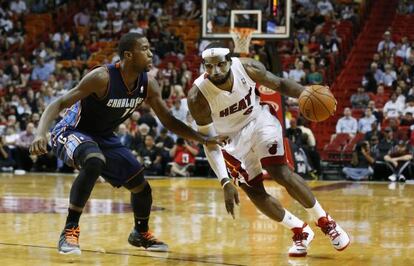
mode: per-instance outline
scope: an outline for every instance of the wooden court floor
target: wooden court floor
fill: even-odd
[[[114,189],[106,183],[97,184],[80,223],[82,256],[72,257],[59,255],[56,248],[57,241],[65,220],[69,191],[74,176],[44,175],[32,175],[18,176],[2,174],[0,178],[0,265],[43,265],[241,265],[336,265],[414,265],[414,210],[413,205],[414,185],[408,184],[368,183],[328,182],[314,181],[310,184],[321,203],[351,236],[351,245],[343,252],[335,251],[326,237],[314,226],[315,238],[306,258],[289,259],[286,252],[291,243],[291,233],[287,230],[258,212],[241,191],[241,205],[234,221],[225,211],[222,192],[215,179],[164,179],[150,180],[153,190],[153,209],[150,225],[155,235],[170,245],[170,253],[147,252],[130,246],[126,241],[133,224],[129,203],[129,193],[122,189]],[[284,206],[301,218],[311,222],[303,208],[289,197],[283,188],[268,180],[266,184],[268,192],[280,199]]]

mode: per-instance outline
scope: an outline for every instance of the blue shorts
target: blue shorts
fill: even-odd
[[[75,151],[81,144],[88,142],[92,142],[97,143],[84,151],[86,153],[100,153],[104,155],[106,162],[103,170],[101,174],[111,185],[118,187],[122,186],[129,180],[143,170],[143,168],[136,158],[128,148],[122,145],[117,136],[113,134],[108,136],[93,136],[75,129],[66,129],[65,131],[61,132],[57,135],[52,134],[52,139],[53,149],[57,156],[67,164],[72,167],[79,168],[79,162],[80,158],[74,158],[77,157],[85,158],[85,154],[76,154]],[[145,180],[141,174],[142,182]]]

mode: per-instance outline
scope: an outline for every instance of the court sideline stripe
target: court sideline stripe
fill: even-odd
[[[202,260],[190,259],[170,258],[171,257],[166,258],[162,257],[134,254],[115,252],[106,252],[95,250],[82,249],[82,252],[99,253],[103,254],[116,255],[124,255],[137,257],[141,257],[159,259],[178,261],[193,262],[209,264],[220,265],[241,266],[246,266],[248,265],[242,264],[225,263],[206,261]],[[0,245],[10,246],[29,247],[47,249],[56,249],[56,247],[43,246],[37,245],[22,244],[8,243],[0,242]],[[144,250],[137,250],[140,251],[146,251]],[[151,251],[147,251],[145,252],[149,252]],[[61,255],[64,256],[66,255]]]

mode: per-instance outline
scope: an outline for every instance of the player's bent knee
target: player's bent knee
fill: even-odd
[[[148,187],[151,189],[148,182],[145,179],[142,172],[134,176],[128,180],[126,182],[123,186],[133,193],[139,193]]]
[[[272,178],[278,181],[289,181],[291,177],[292,172],[289,167],[285,164],[281,164],[283,165],[272,165],[268,166],[265,168]]]
[[[92,156],[85,160],[82,167],[86,173],[87,176],[90,177],[94,177],[98,178],[102,172],[102,171],[104,167],[105,163],[101,158]]]
[[[251,200],[261,200],[265,199],[268,195],[266,191],[263,186],[261,187],[253,187],[245,185],[242,188],[246,193]]]
[[[76,158],[76,164],[82,167],[83,169],[86,165],[86,162],[93,158],[97,159],[102,162],[104,166],[106,162],[106,159],[99,147],[95,142],[86,142],[82,144],[75,150],[74,155],[75,160]],[[92,160],[95,161],[97,160]]]

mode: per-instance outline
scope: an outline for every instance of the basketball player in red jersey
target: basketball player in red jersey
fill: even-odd
[[[235,181],[245,192],[258,209],[270,218],[281,223],[294,232],[293,243],[289,250],[289,256],[297,257],[306,256],[308,247],[314,236],[310,226],[282,207],[278,200],[267,193],[263,184],[262,167],[268,172],[271,178],[286,188],[289,194],[303,206],[312,217],[325,235],[329,237],[334,248],[340,251],[345,249],[349,245],[350,240],[347,234],[320,205],[303,179],[289,168],[284,159],[284,152],[282,128],[276,117],[272,115],[268,106],[259,104],[259,97],[255,92],[256,82],[287,96],[298,98],[305,88],[291,80],[277,77],[270,72],[258,61],[248,58],[240,58],[230,57],[230,51],[219,43],[211,43],[202,53],[203,62],[206,72],[196,79],[188,96],[189,109],[197,124],[200,132],[206,135],[213,136],[218,134],[229,136],[229,142],[221,149],[218,145],[214,147],[204,147],[209,162],[221,183],[224,190],[225,203],[227,211],[234,217],[234,203],[239,204],[238,192],[228,176],[225,164]]]

